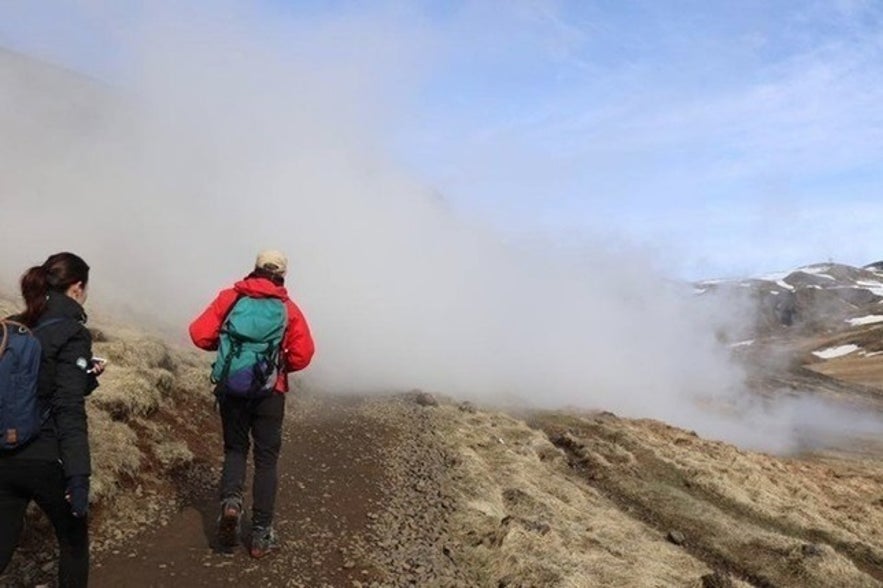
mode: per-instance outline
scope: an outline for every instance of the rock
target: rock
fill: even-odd
[[[801,554],[805,557],[820,557],[824,555],[822,547],[816,544],[805,544],[801,546]]]
[[[420,391],[414,393],[414,402],[420,406],[431,407],[435,407],[439,405],[437,399],[431,394],[424,392],[418,392]]]
[[[686,542],[686,538],[684,534],[676,530],[671,530],[667,535],[667,540],[672,543],[679,546],[683,545]]]
[[[477,409],[473,403],[466,401],[459,404],[458,409],[463,412],[466,412],[472,414],[476,413]]]
[[[729,576],[720,572],[716,572],[702,576],[701,580],[703,588],[735,588],[735,584]]]
[[[554,445],[579,457],[586,457],[586,444],[577,437],[568,431],[560,434],[551,435],[549,439]]]
[[[442,553],[449,559],[453,562],[454,560],[454,551],[452,547],[448,545],[444,545],[442,549]]]
[[[551,527],[548,523],[541,521],[532,521],[528,527],[541,535],[545,535],[551,532]]]

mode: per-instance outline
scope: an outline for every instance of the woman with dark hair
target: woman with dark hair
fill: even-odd
[[[6,568],[18,543],[27,506],[33,500],[44,511],[54,527],[60,551],[59,585],[63,587],[86,586],[88,581],[89,555],[87,522],[90,468],[90,456],[84,398],[98,386],[96,376],[103,371],[104,364],[92,360],[91,335],[85,326],[86,318],[83,306],[87,298],[89,267],[81,258],[71,253],[59,253],[49,257],[44,264],[30,268],[21,279],[21,291],[26,307],[23,313],[10,319],[27,326],[40,343],[41,355],[37,388],[37,403],[44,421],[36,437],[22,447],[0,452],[0,574]]]

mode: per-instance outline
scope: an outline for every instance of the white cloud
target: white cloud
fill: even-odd
[[[883,156],[883,45],[878,31],[879,7],[857,3],[832,11],[831,5],[806,3],[796,10],[779,10],[769,19],[770,25],[756,28],[748,16],[729,29],[711,14],[679,18],[662,11],[627,24],[642,34],[638,42],[613,13],[603,27],[580,24],[580,42],[569,47],[574,61],[587,62],[590,72],[549,59],[549,70],[567,69],[567,84],[555,84],[558,77],[535,77],[533,85],[546,89],[521,96],[494,93],[494,71],[487,70],[487,91],[507,108],[478,122],[451,107],[446,126],[437,133],[422,132],[420,141],[405,142],[414,159],[465,209],[478,210],[505,228],[594,231],[612,224],[633,235],[637,226],[661,224],[691,238],[675,238],[671,245],[681,256],[715,258],[719,269],[734,261],[736,269],[759,263],[779,244],[765,237],[784,211],[790,218],[786,231],[794,247],[812,254],[828,241],[833,257],[875,257],[881,241],[872,238],[862,249],[855,239],[842,239],[825,229],[819,236],[789,222],[798,210],[828,210],[824,199],[835,200],[839,218],[858,217],[858,209],[883,178],[877,164]],[[713,252],[706,247],[716,238],[708,219],[735,207],[745,210],[730,224],[725,247]],[[565,9],[549,3],[544,8],[561,20]],[[652,238],[667,241],[668,234],[655,230]],[[746,7],[744,12],[768,10],[759,4]],[[668,18],[655,28],[650,16]],[[745,245],[734,251],[728,250],[734,240]],[[628,59],[612,58],[621,49]],[[553,27],[543,33],[557,35]]]

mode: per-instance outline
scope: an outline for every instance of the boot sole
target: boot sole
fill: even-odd
[[[225,547],[236,547],[239,543],[238,531],[239,529],[239,512],[233,509],[226,509],[219,520],[218,529],[218,538],[221,545]]]
[[[278,546],[277,539],[276,541],[275,537],[267,541],[261,541],[253,542],[249,550],[251,557],[255,559],[260,559],[265,557],[275,551]]]
[[[272,551],[272,549],[266,549],[264,550],[252,548],[249,553],[252,558],[257,559],[261,559],[269,555]]]

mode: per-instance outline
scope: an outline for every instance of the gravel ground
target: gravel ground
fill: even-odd
[[[275,586],[474,586],[478,580],[456,562],[456,546],[447,543],[449,514],[457,507],[445,490],[452,459],[437,436],[433,407],[411,395],[370,399],[300,397],[290,404],[280,465],[280,483],[276,522],[281,544],[278,551],[262,561],[251,560],[242,548],[227,553],[214,547],[212,537],[217,510],[214,492],[217,464],[191,477],[193,492],[177,516],[97,557],[92,586],[235,585],[245,581]]]

